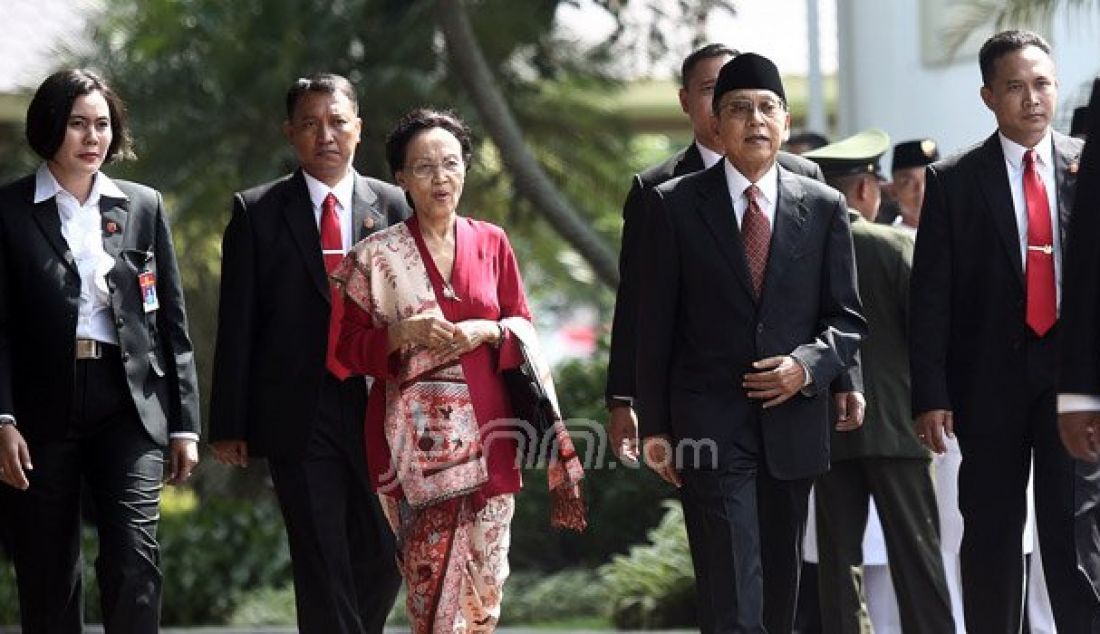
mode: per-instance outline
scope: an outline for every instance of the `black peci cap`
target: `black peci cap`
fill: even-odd
[[[940,159],[937,143],[933,139],[925,139],[911,140],[897,144],[894,148],[891,171],[908,168],[926,166]]]
[[[714,89],[713,104],[717,113],[717,106],[722,96],[728,92],[741,89],[763,89],[770,90],[786,103],[785,93],[779,71],[773,62],[766,57],[753,53],[742,53],[723,65],[719,72]]]

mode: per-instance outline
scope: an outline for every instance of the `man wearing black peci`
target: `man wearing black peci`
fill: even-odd
[[[662,478],[680,489],[695,569],[700,625],[703,632],[789,632],[793,617],[810,479],[828,468],[830,384],[855,364],[857,347],[865,329],[856,288],[851,238],[843,196],[820,183],[791,173],[775,161],[790,124],[783,86],[775,65],[762,56],[742,53],[721,68],[713,93],[714,121],[726,157],[711,168],[673,180],[645,192],[646,215],[644,280],[638,309],[637,400],[644,459]],[[790,553],[789,562],[779,555],[764,561],[762,535],[772,540],[768,549]]]

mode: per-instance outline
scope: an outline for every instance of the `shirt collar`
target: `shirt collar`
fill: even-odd
[[[752,184],[728,159],[723,164],[731,196],[735,201],[744,196],[744,190]],[[756,184],[765,200],[770,204],[774,205],[777,201],[778,181],[778,175],[777,162],[773,161],[772,165]]]
[[[335,196],[340,207],[345,210],[351,210],[351,203],[354,183],[353,170],[349,168],[347,173],[334,187],[330,187],[303,170],[302,171],[314,209],[320,209],[325,198],[330,192]]]
[[[694,143],[702,159],[705,168],[710,168],[722,159],[723,155],[712,150],[697,140]]]
[[[54,197],[65,190],[60,185],[49,169],[46,163],[42,163],[36,172],[35,190],[33,202],[37,204]],[[94,174],[92,190],[84,206],[96,205],[101,197],[115,198],[125,200],[129,198],[111,179],[101,172]]]
[[[1021,170],[1023,166],[1023,156],[1028,149],[1034,149],[1038,157],[1040,166],[1048,167],[1053,165],[1053,145],[1051,132],[1049,130],[1033,148],[1027,148],[1006,137],[1003,133],[997,132],[1005,158],[1015,170]]]

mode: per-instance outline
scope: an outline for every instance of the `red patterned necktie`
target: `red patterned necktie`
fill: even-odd
[[[1026,320],[1029,327],[1039,336],[1045,335],[1056,322],[1056,292],[1052,226],[1049,203],[1045,186],[1037,170],[1035,150],[1026,150],[1024,157],[1024,171],[1023,180],[1028,219],[1026,278],[1027,309]]]
[[[330,192],[323,201],[320,223],[320,238],[326,273],[331,273],[344,257],[342,233],[340,223],[336,209],[337,198]],[[330,285],[332,295],[332,313],[330,318],[326,366],[333,375],[342,380],[350,376],[350,371],[336,359],[335,354],[339,325],[343,317],[342,303],[338,301],[337,290]]]
[[[748,202],[742,221],[741,232],[753,287],[755,299],[759,299],[761,295],[770,246],[771,230],[768,220],[759,206],[758,199],[761,190],[755,185],[751,185],[745,189],[744,194]]]

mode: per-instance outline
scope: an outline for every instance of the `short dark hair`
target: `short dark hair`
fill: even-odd
[[[988,39],[982,46],[979,53],[979,63],[983,84],[989,86],[995,72],[996,61],[1006,55],[1030,46],[1035,46],[1048,55],[1052,52],[1048,43],[1039,35],[1033,32],[1024,30],[1007,30],[995,34]]]
[[[462,150],[463,160],[468,169],[472,159],[472,139],[469,127],[457,114],[450,110],[440,110],[429,107],[420,107],[412,110],[402,116],[387,137],[385,147],[387,162],[393,174],[403,169],[407,158],[407,146],[414,137],[422,131],[438,128],[446,130],[455,136],[459,142]]]
[[[734,57],[738,55],[738,51],[720,43],[710,43],[694,51],[685,58],[681,66],[680,79],[681,88],[687,88],[688,79],[697,64],[704,60],[709,59],[726,56]]]
[[[44,160],[51,160],[60,149],[74,104],[78,97],[98,92],[103,96],[108,105],[112,135],[112,140],[106,152],[106,160],[111,161],[135,158],[132,139],[127,126],[127,111],[123,101],[100,76],[88,69],[65,69],[48,76],[35,92],[27,110],[25,132],[28,143],[34,152]]]
[[[287,120],[292,119],[297,105],[301,98],[307,93],[321,93],[332,95],[338,92],[346,97],[352,105],[354,110],[358,115],[358,102],[354,88],[349,80],[343,76],[332,73],[317,73],[308,77],[296,79],[286,94],[286,102]]]

